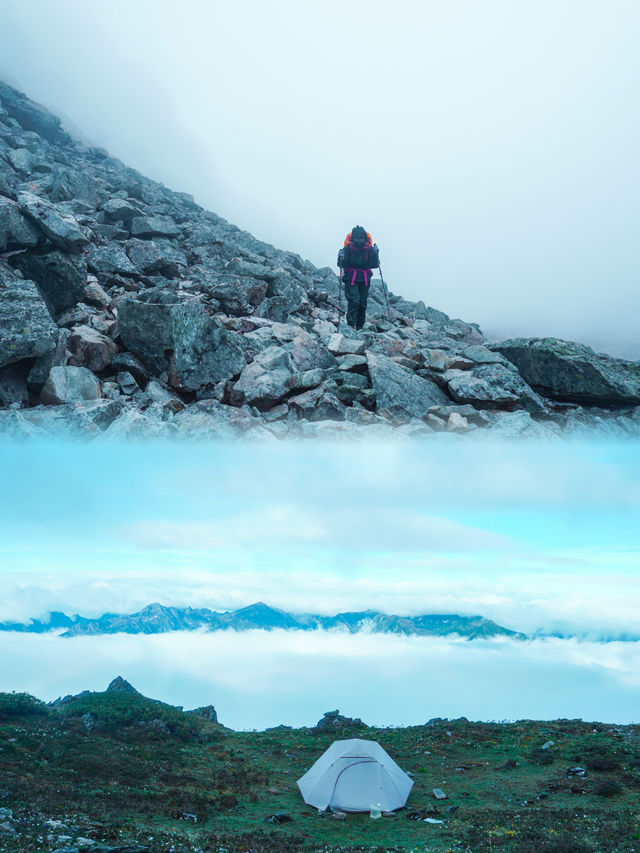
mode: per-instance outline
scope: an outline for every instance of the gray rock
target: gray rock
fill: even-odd
[[[8,820],[13,818],[13,811],[8,808],[2,807],[0,810],[0,821]]]
[[[107,292],[101,286],[96,279],[92,279],[86,282],[84,289],[84,297],[88,303],[104,308],[108,308],[111,303],[111,298]]]
[[[40,233],[31,222],[24,217],[18,204],[10,199],[0,196],[0,253],[35,246],[41,239]]]
[[[8,821],[0,822],[0,835],[3,835],[13,837],[17,837],[18,833],[12,823]]]
[[[72,253],[79,253],[89,242],[88,236],[74,217],[70,214],[62,212],[58,207],[30,192],[25,191],[18,193],[18,200],[22,213],[34,222],[37,227],[57,246],[65,251]]]
[[[515,365],[524,379],[538,392],[555,400],[607,407],[634,406],[640,404],[640,363],[616,358],[608,355],[595,353],[591,348],[582,344],[551,338],[516,338],[492,345],[492,349],[501,353]]]
[[[262,424],[261,419],[254,417],[246,407],[238,408],[223,405],[215,400],[202,400],[176,415],[173,421],[181,437],[196,440],[211,439],[226,439],[249,435],[259,435]]]
[[[63,144],[70,142],[68,134],[62,130],[59,119],[43,107],[31,101],[22,93],[4,83],[0,82],[0,102],[10,117],[17,121],[25,131],[33,131],[51,142]]]
[[[45,303],[34,282],[17,277],[0,264],[0,367],[23,359],[42,356],[55,349],[58,331]]]
[[[208,291],[212,297],[218,300],[223,311],[232,316],[244,316],[253,314],[264,301],[268,287],[265,281],[252,278],[230,278],[226,276],[218,276],[210,280]]]
[[[93,439],[101,435],[118,415],[121,410],[120,405],[115,401],[102,399],[98,400],[57,405],[43,405],[22,410],[23,417],[38,431],[38,436],[70,438]]]
[[[531,412],[544,411],[544,401],[526,383],[518,373],[502,364],[482,364],[469,371],[462,371],[451,376],[446,375],[448,391],[454,400],[461,403],[471,403],[478,408],[501,409],[513,410],[517,405]]]
[[[20,148],[9,151],[7,157],[9,161],[15,170],[25,176],[29,176],[34,170],[36,159],[32,153],[27,148]]]
[[[117,382],[121,389],[123,394],[130,396],[138,392],[140,388],[134,377],[127,371],[124,371],[117,374]]]
[[[262,411],[268,409],[280,402],[291,390],[288,382],[292,375],[290,369],[282,367],[265,368],[256,360],[244,368],[240,377],[234,386],[234,390],[246,404],[255,406]]]
[[[29,397],[27,383],[27,379],[29,368],[29,362],[23,359],[22,361],[6,365],[0,368],[0,404],[8,407],[14,405],[20,407],[28,402]]]
[[[366,346],[366,341],[355,338],[348,338],[341,334],[332,334],[326,342],[328,350],[335,355],[344,355],[348,354],[357,355],[361,355],[365,352]]]
[[[39,290],[45,299],[52,313],[56,317],[82,300],[86,281],[86,266],[83,259],[77,256],[70,256],[58,250],[43,254],[37,254],[29,253],[17,258],[17,264],[24,276],[36,282]]]
[[[90,370],[84,367],[72,366],[60,366],[51,368],[49,376],[41,392],[41,401],[46,405],[54,405],[62,403],[73,403],[100,399],[101,395],[99,382]]]
[[[313,336],[298,329],[298,334],[293,340],[290,356],[295,369],[302,372],[318,368],[325,370],[336,366],[337,362],[335,356],[322,344]]]
[[[127,242],[126,249],[129,258],[134,267],[141,273],[148,275],[160,275],[170,278],[178,277],[187,266],[188,262],[186,255],[167,240],[150,240],[132,239]]]
[[[184,298],[170,291],[144,291],[137,299],[125,298],[119,304],[118,321],[121,338],[127,348],[136,355],[155,376],[166,373],[172,387],[193,390],[231,378],[241,373],[246,363],[242,349],[234,334],[229,332],[214,318],[207,314],[200,300],[188,296]]]
[[[68,360],[69,366],[84,367],[95,373],[104,370],[111,362],[117,351],[117,347],[114,341],[87,325],[78,325],[72,329],[68,340],[67,347],[70,354]]]
[[[211,705],[200,707],[187,712],[185,713],[193,714],[204,718],[210,721],[218,723],[217,713],[215,707]]]
[[[140,217],[133,217],[130,222],[130,231],[133,236],[142,238],[158,236],[171,238],[179,236],[180,230],[174,221],[167,217],[153,216],[142,216]]]
[[[109,198],[101,207],[108,222],[123,222],[129,226],[133,218],[142,216],[142,212],[140,209],[124,199],[118,198]]]
[[[133,354],[126,352],[115,354],[111,361],[111,368],[116,372],[127,372],[131,374],[140,387],[146,386],[149,379],[149,373],[141,362]]]
[[[124,441],[133,439],[154,440],[172,439],[178,437],[178,430],[175,425],[162,419],[162,413],[151,408],[142,411],[132,408],[121,412],[105,429],[100,439],[106,441]]]
[[[42,387],[48,378],[51,368],[55,366],[64,366],[67,362],[68,355],[66,346],[70,333],[67,329],[60,329],[57,334],[57,340],[54,349],[42,356],[35,359],[27,378],[27,384],[30,391],[39,393]]]
[[[118,273],[128,275],[137,273],[138,271],[127,255],[124,249],[120,245],[109,244],[111,245],[99,246],[92,245],[87,255],[87,267],[94,272],[105,274],[113,274]]]
[[[377,409],[399,406],[412,416],[421,417],[434,405],[447,404],[451,401],[435,383],[421,377],[395,363],[392,359],[386,356],[367,351],[368,368],[373,389],[375,393]]]

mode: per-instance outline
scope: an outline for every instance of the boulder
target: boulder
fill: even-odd
[[[167,240],[150,240],[132,239],[127,242],[126,249],[129,258],[134,267],[140,272],[146,275],[161,275],[171,279],[179,276],[188,263],[186,255]]]
[[[51,369],[49,376],[41,392],[41,401],[46,405],[54,405],[64,403],[73,403],[101,399],[100,383],[91,371],[84,367],[72,366],[58,366]]]
[[[114,341],[89,326],[80,325],[73,328],[69,337],[67,347],[69,352],[68,365],[87,368],[93,372],[100,372],[108,366],[117,352],[117,347]]]
[[[108,222],[122,222],[129,225],[134,217],[142,217],[142,211],[127,200],[120,198],[109,198],[102,206],[102,210]]]
[[[137,298],[124,298],[119,303],[118,320],[120,335],[125,346],[156,376],[166,373],[169,382],[174,388],[194,391],[240,374],[246,364],[242,348],[235,335],[225,329],[219,321],[207,314],[200,300],[196,297],[171,291],[151,290],[139,294]]]
[[[451,371],[451,375],[445,374],[449,394],[458,403],[470,403],[479,408],[500,409],[512,410],[518,406],[533,412],[544,410],[544,402],[527,384],[517,372],[502,364],[481,364],[469,371]]]
[[[58,206],[47,201],[31,192],[24,191],[18,193],[18,200],[22,213],[27,217],[57,246],[63,250],[72,253],[78,253],[89,244],[88,236],[71,214],[63,212]]]
[[[55,348],[58,334],[58,330],[41,295],[34,282],[20,278],[0,265],[0,367],[22,359],[43,356]]]
[[[107,244],[109,245],[99,246],[92,245],[87,255],[87,266],[92,272],[106,274],[119,274],[129,275],[138,273],[138,269],[131,261],[127,255],[123,247],[117,244]]]
[[[234,386],[234,392],[239,395],[241,400],[250,405],[254,405],[261,411],[267,410],[282,400],[291,390],[288,382],[292,375],[290,369],[282,366],[268,369],[263,366],[255,359],[253,362],[245,367],[240,377]]]
[[[377,409],[389,408],[399,406],[412,416],[421,417],[433,406],[452,402],[435,383],[416,375],[411,371],[397,364],[387,356],[367,351],[367,359],[370,378],[375,393]]]
[[[335,355],[345,355],[349,354],[356,355],[361,355],[365,352],[366,346],[366,341],[358,338],[350,338],[340,334],[331,334],[326,342],[328,350]]]
[[[640,404],[640,363],[617,358],[604,354],[597,354],[587,345],[550,338],[516,338],[492,345],[491,349],[502,354],[514,364],[524,379],[537,391],[545,396],[558,401],[579,403],[585,405],[607,407],[634,406]]]
[[[59,250],[55,250],[46,254],[38,254],[30,253],[16,257],[16,264],[22,272],[24,276],[36,282],[39,290],[44,297],[53,315],[57,317],[65,311],[73,307],[83,299],[86,280],[86,266],[82,258],[66,254]]]
[[[173,220],[167,217],[155,216],[140,216],[131,218],[129,229],[133,237],[148,238],[156,236],[171,238],[179,236],[180,232],[179,228]]]
[[[210,296],[218,301],[222,310],[227,314],[233,316],[250,316],[263,301],[267,292],[267,283],[263,280],[247,277],[233,276],[226,274],[207,276],[202,286]]]
[[[0,253],[36,246],[41,238],[40,233],[30,221],[24,217],[18,204],[10,199],[0,195]]]

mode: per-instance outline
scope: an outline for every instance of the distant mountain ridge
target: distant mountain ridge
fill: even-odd
[[[0,622],[0,631],[13,631],[31,633],[43,633],[64,629],[61,637],[68,637],[122,633],[137,634],[156,634],[174,631],[218,630],[289,630],[342,629],[352,633],[364,632],[394,634],[409,636],[444,636],[456,634],[471,640],[497,636],[526,639],[525,634],[505,628],[482,616],[463,616],[455,614],[427,614],[415,616],[391,615],[372,610],[339,613],[334,616],[311,614],[292,614],[260,602],[233,611],[219,612],[206,608],[182,608],[153,603],[133,614],[104,613],[101,617],[91,619],[77,614],[71,617],[59,611],[52,612],[48,621],[32,620],[28,623]]]

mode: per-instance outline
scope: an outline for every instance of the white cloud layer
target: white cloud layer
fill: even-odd
[[[261,728],[277,724],[312,725],[331,707],[375,725],[417,725],[434,716],[466,716],[471,719],[544,719],[564,717],[623,723],[640,720],[640,643],[599,645],[585,642],[550,640],[529,642],[499,641],[470,642],[458,640],[330,633],[249,632],[243,633],[92,637],[67,640],[51,636],[0,635],[0,690],[27,690],[45,699],[86,689],[103,690],[111,679],[120,674],[146,695],[186,707],[214,704],[223,723],[235,728]]]

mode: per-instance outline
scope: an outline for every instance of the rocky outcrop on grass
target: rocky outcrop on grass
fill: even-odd
[[[640,434],[640,365],[596,354],[584,346],[556,341],[519,340],[490,345],[477,325],[452,318],[433,308],[389,293],[389,311],[379,280],[372,281],[366,328],[357,333],[346,325],[340,312],[338,281],[330,267],[318,268],[293,252],[277,250],[199,206],[192,197],[151,181],[100,149],[73,139],[55,116],[10,87],[0,83],[0,434],[17,438],[41,437],[206,439],[241,435],[266,439],[290,437],[435,437],[443,434],[551,438],[580,433],[623,437]]]

